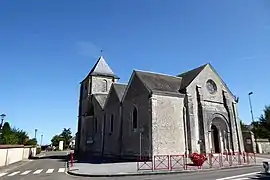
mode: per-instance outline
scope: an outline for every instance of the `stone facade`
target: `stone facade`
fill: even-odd
[[[109,67],[105,60],[101,57],[80,86],[87,84],[88,88],[81,87],[80,98],[79,116],[76,151],[81,154],[89,154],[99,156],[132,159],[140,157],[151,157],[154,155],[163,155],[180,154],[196,152],[203,153],[231,151],[237,152],[244,151],[243,139],[237,112],[237,103],[234,96],[223,81],[210,64],[207,64],[176,76],[167,75],[149,72],[137,71],[133,72],[128,84],[121,84],[117,83],[118,78]]]

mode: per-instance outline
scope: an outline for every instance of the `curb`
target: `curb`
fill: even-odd
[[[232,169],[243,168],[247,167],[260,166],[260,165],[253,164],[255,165],[242,165],[231,167],[216,168],[210,169],[187,170],[183,171],[184,170],[180,171],[154,171],[130,173],[126,173],[110,174],[84,174],[73,172],[72,170],[68,170],[67,173],[68,174],[73,176],[86,177],[115,177],[134,176],[138,176],[155,175],[163,175],[178,174],[202,172],[209,172],[219,170]]]

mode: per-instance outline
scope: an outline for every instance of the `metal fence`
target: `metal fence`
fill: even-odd
[[[207,158],[206,159],[202,165],[198,165],[191,161],[190,155],[185,154],[175,155],[156,155],[152,157],[154,158],[141,157],[137,162],[137,170],[140,171],[158,171],[163,170],[167,171],[184,170],[201,169],[220,168],[237,166],[244,165],[252,164],[256,164],[256,154],[254,153],[247,153],[243,152],[243,153],[236,152],[234,153],[218,153],[200,154],[205,156]]]

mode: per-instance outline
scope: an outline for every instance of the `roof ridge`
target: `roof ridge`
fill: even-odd
[[[134,69],[135,74],[137,72],[148,73],[153,74],[166,76],[180,79],[183,77],[180,77],[172,75],[162,73],[149,71],[143,70]]]
[[[204,67],[208,65],[209,64],[211,63],[206,63],[197,67],[184,72],[176,76],[179,76],[190,72]]]

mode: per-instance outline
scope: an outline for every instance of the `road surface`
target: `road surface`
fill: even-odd
[[[265,176],[259,172],[263,170],[261,166],[240,168],[221,170],[212,171],[208,171],[193,173],[189,173],[166,175],[138,176],[128,177],[95,178],[91,177],[77,177],[66,174],[65,169],[65,164],[66,152],[48,152],[45,156],[40,159],[29,162],[22,166],[12,169],[5,171],[0,172],[0,180],[84,180],[88,179],[95,180],[109,180],[107,179],[116,180],[166,180],[228,180],[237,180],[260,179],[270,179],[270,176]]]

